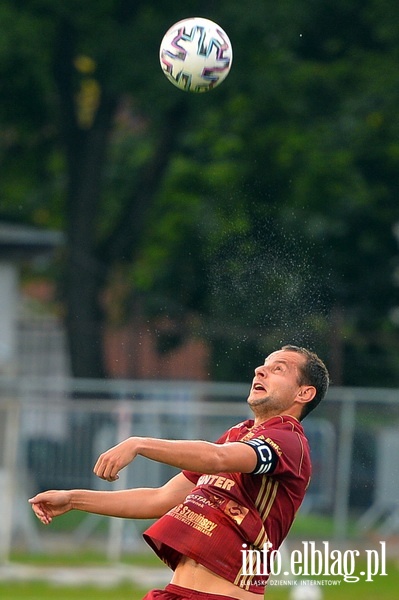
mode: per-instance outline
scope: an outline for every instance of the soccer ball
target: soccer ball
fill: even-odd
[[[229,73],[232,62],[232,47],[228,36],[220,26],[210,20],[199,17],[195,17],[179,21],[168,30],[162,40],[160,48],[160,63],[165,76],[175,85],[182,90],[199,93],[210,91],[221,83]]]

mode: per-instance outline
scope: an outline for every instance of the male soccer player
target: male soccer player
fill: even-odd
[[[262,366],[257,367],[247,401],[255,417],[231,428],[215,443],[204,441],[171,440],[131,437],[100,455],[94,469],[96,475],[107,481],[116,481],[119,471],[140,455],[178,468],[182,471],[159,489],[141,488],[117,491],[70,490],[42,492],[29,500],[34,511],[43,524],[49,524],[54,517],[73,509],[104,515],[131,518],[159,518],[144,532],[144,538],[165,563],[173,569],[172,582],[163,590],[152,590],[145,596],[146,600],[220,600],[220,596],[241,600],[259,600],[268,579],[269,565],[259,571],[245,561],[266,548],[277,550],[288,533],[309,483],[311,468],[308,444],[300,422],[324,397],[329,385],[328,371],[317,355],[304,348],[288,345],[269,355]]]

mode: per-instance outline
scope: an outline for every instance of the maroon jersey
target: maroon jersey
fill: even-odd
[[[257,474],[235,473],[223,473],[212,475],[183,471],[184,475],[195,485],[184,502],[173,508],[145,531],[144,538],[164,562],[174,569],[182,555],[188,556],[223,578],[248,591],[263,594],[269,575],[268,551],[277,550],[288,533],[309,484],[311,468],[308,443],[300,423],[295,418],[285,415],[271,418],[256,427],[251,419],[230,428],[217,442],[221,444],[238,441],[251,443],[255,447],[261,443],[273,459],[265,466],[257,466]]]

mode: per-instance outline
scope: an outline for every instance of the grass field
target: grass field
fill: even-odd
[[[104,588],[96,586],[64,586],[51,584],[44,582],[0,582],[0,600],[111,600],[140,600],[147,590],[126,583],[110,588]],[[345,600],[392,600],[398,596],[399,582],[399,569],[398,562],[390,561],[387,565],[387,576],[377,576],[373,582],[341,583],[335,587],[322,586],[323,600],[332,600],[336,599]],[[105,570],[107,566],[102,558],[92,553],[87,553],[83,556],[64,556],[43,557],[35,555],[29,556],[14,556],[12,561],[39,566],[50,566],[103,565]],[[269,586],[266,596],[267,600],[288,600],[290,596],[290,587]],[[141,555],[128,558],[128,564],[159,567],[159,562],[150,555]],[[358,570],[362,569],[361,563]]]
[[[18,583],[0,584],[0,598],[3,600],[111,600],[138,600],[144,596],[146,590],[133,589],[132,586],[126,584],[112,588],[102,589],[84,586],[80,587],[64,587],[54,586],[44,583],[28,583]]]

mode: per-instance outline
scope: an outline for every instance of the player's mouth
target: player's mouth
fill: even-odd
[[[257,382],[255,382],[252,387],[253,391],[260,391],[265,392],[266,390],[266,389],[261,383]]]

